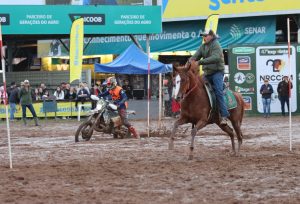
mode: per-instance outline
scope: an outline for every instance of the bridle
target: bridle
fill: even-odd
[[[194,90],[197,86],[197,83],[195,83],[195,85],[189,90],[185,93],[183,95],[182,99],[183,99],[189,96]]]

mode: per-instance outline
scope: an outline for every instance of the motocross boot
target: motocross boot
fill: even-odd
[[[133,126],[131,126],[128,128],[129,130],[136,139],[139,139],[140,137],[140,136],[136,130]]]

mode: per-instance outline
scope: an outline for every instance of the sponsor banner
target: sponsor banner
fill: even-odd
[[[84,32],[83,34],[84,26],[84,20],[85,19],[82,18],[75,20],[72,25],[70,36],[71,41],[70,46],[70,83],[77,79],[80,80],[81,76],[82,69],[82,65],[83,45],[83,40]]]
[[[257,86],[257,90],[260,90],[260,88],[264,82],[263,81],[264,79],[268,79],[273,88],[274,92],[272,95],[271,112],[274,113],[281,113],[281,106],[280,102],[278,98],[277,87],[283,76],[289,76],[288,53],[288,46],[261,46],[256,48],[256,70]],[[291,46],[291,55],[290,60],[292,73],[291,74],[292,82],[294,87],[291,91],[291,111],[294,112],[297,110],[297,99],[296,94],[297,80],[292,80],[296,78],[296,50],[294,46]],[[263,106],[261,98],[261,94],[257,91],[257,104],[258,112],[263,113]]]
[[[247,109],[247,112],[251,114],[259,114],[263,113],[263,109],[262,98],[260,92],[261,87],[265,78],[269,79],[269,83],[272,85],[274,92],[271,97],[271,113],[281,113],[281,104],[278,97],[277,88],[278,84],[282,81],[283,76],[289,76],[288,50],[287,46],[273,45],[249,45],[245,46],[237,45],[229,48],[229,62],[230,72],[229,79],[231,88],[243,95],[245,101],[249,101],[251,96],[252,109]],[[297,51],[298,45],[291,45],[291,56],[290,60],[291,70],[291,79],[293,84],[293,88],[291,91],[291,111],[299,113],[300,111],[297,106],[300,95],[300,88],[299,84],[300,78],[300,70],[298,69],[300,62],[300,55]],[[248,60],[251,67],[251,70],[243,70],[244,66],[241,66],[241,61],[248,64]],[[285,107],[285,111],[287,112],[287,107]]]
[[[66,102],[60,101],[62,102],[57,101],[57,110],[56,115],[59,116],[77,116],[78,114],[78,112],[76,108],[75,107],[75,102]],[[45,113],[43,111],[43,103],[41,102],[36,102],[38,103],[33,103],[33,106],[38,117],[45,117]],[[2,103],[0,106],[0,118],[6,118],[5,106]],[[15,113],[15,117],[18,118],[22,118],[22,111],[21,106],[17,105],[17,112]],[[84,111],[82,108],[81,116],[85,116],[90,109],[89,107],[85,107]],[[47,117],[54,117],[55,115],[54,111],[49,113],[47,113]],[[30,112],[27,107],[26,112],[27,117],[32,117],[32,116],[31,112]],[[87,102],[85,103],[89,103],[91,102]],[[9,111],[10,113],[10,108]]]
[[[83,17],[85,25],[84,32],[86,34],[142,34],[159,33],[162,31],[161,16],[161,8],[158,6],[73,6],[63,5],[41,6],[37,5],[27,6],[10,6],[4,5],[0,7],[0,12],[1,22],[5,14],[7,19],[9,19],[9,24],[3,25],[3,34],[9,35],[18,34],[69,34],[72,21],[75,17]]]
[[[227,48],[231,44],[248,43],[246,44],[259,43],[275,43],[275,18],[271,16],[272,17],[257,17],[250,19],[242,18],[238,20],[236,19],[221,19],[218,26],[220,39],[219,40],[223,48]],[[198,49],[202,41],[200,34],[203,30],[205,25],[205,21],[188,21],[184,22],[173,22],[163,23],[163,31],[162,33],[150,35],[151,47],[151,52],[180,51],[190,51]],[[86,46],[91,41],[84,51],[84,55],[116,54],[122,53],[132,42],[131,38],[127,35],[120,35],[116,36],[111,36],[95,37],[90,40],[90,38],[85,38],[84,43]],[[38,41],[38,57],[47,57],[49,53],[49,49],[51,40],[45,40],[41,41]],[[256,52],[253,47],[246,46],[236,49],[236,52],[241,53],[244,57],[250,52]],[[134,35],[144,48],[146,47],[146,35]],[[68,56],[68,53],[62,45],[61,48],[61,56]],[[69,47],[69,39],[63,39],[64,44]],[[232,27],[239,28],[232,32],[230,31]],[[263,33],[258,33],[259,30],[263,30]]]
[[[177,20],[198,19],[206,19],[206,17],[213,13],[217,13],[221,15],[221,18],[226,17],[256,16],[267,15],[274,15],[292,13],[299,13],[300,9],[300,0],[285,0],[284,2],[281,0],[200,0],[191,0],[187,1],[177,0],[165,0],[164,5],[166,5],[164,12],[163,17],[165,21]]]

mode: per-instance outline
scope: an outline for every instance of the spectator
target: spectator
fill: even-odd
[[[273,92],[273,88],[272,85],[269,84],[269,80],[268,79],[264,79],[264,84],[261,86],[260,91],[261,95],[262,93],[262,99],[264,115],[265,118],[269,118],[270,116],[270,108],[271,100],[271,96]]]
[[[42,91],[42,97],[44,95],[47,89],[46,85],[43,83],[42,84],[41,82],[40,87]]]
[[[11,86],[7,89],[8,99],[9,97],[11,92],[14,88],[15,86],[16,88],[16,83],[15,82],[11,82]]]
[[[60,86],[57,86],[55,93],[54,91],[54,95],[56,99],[57,100],[64,100],[64,92],[62,91]]]
[[[16,106],[19,102],[19,100],[18,96],[19,90],[16,86],[16,83],[14,82],[11,83],[9,98],[10,112],[10,121],[14,121],[14,115],[16,111]]]
[[[84,103],[89,96],[89,94],[83,83],[80,83],[79,88],[77,92],[77,96],[75,104],[75,107],[78,108],[78,102],[81,102],[83,105]]]
[[[21,89],[19,93],[20,102],[22,106],[22,116],[25,127],[27,125],[26,110],[26,106],[29,109],[32,114],[34,118],[35,124],[37,126],[39,126],[37,117],[36,113],[32,104],[31,90],[30,85],[28,80],[25,80],[24,83],[24,87],[22,88]]]
[[[4,91],[4,86],[0,86],[0,103],[3,104],[4,104],[5,100],[7,97],[7,95]]]
[[[66,98],[66,96],[70,94],[70,90],[71,88],[69,83],[66,83],[64,91],[65,100]]]
[[[173,77],[173,82],[172,97],[172,109],[173,117],[177,117],[180,113],[180,102],[176,100],[175,96],[176,86],[176,77]]]
[[[124,85],[122,87],[125,92],[128,99],[133,99],[132,91],[132,87],[133,86],[129,85],[129,81],[128,80],[124,80]]]
[[[278,97],[281,103],[281,106],[282,116],[285,116],[285,102],[287,105],[288,113],[289,111],[289,102],[290,90],[288,90],[293,88],[293,84],[290,81],[288,77],[289,76],[284,76],[282,80],[278,85],[277,89],[278,95]]]
[[[37,88],[34,89],[33,99],[34,101],[38,101],[42,99],[42,97],[39,92],[39,89]]]
[[[100,91],[96,83],[93,87],[92,89],[91,87],[90,94],[92,95],[96,95],[97,97],[100,93]],[[91,101],[92,109],[96,108],[97,103],[98,102],[93,100]]]
[[[70,91],[65,95],[65,99],[68,100],[75,100],[77,95],[76,96],[76,91],[74,87],[70,87]]]
[[[90,91],[88,86],[86,82],[83,82],[83,85],[86,90],[87,90],[88,94],[89,95],[90,95]]]
[[[50,94],[48,90],[45,90],[45,92],[42,96],[42,100],[45,100],[50,99]]]

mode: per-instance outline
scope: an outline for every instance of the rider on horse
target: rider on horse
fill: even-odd
[[[106,80],[107,84],[107,91],[103,92],[104,93],[99,94],[99,97],[104,97],[108,95],[111,95],[113,102],[117,107],[119,116],[120,116],[123,123],[125,125],[135,138],[139,138],[139,135],[136,130],[129,122],[127,118],[127,112],[126,114],[127,104],[127,99],[128,99],[124,90],[119,86],[117,86],[117,82],[115,78],[114,77],[110,77]]]
[[[224,99],[223,92],[223,86],[224,68],[225,70],[224,63],[224,57],[222,49],[218,41],[215,33],[212,30],[206,31],[200,35],[204,37],[204,42],[197,51],[191,58],[190,60],[197,60],[199,65],[203,65],[203,69],[205,78],[212,84],[213,88],[219,108],[221,116],[220,125],[227,125],[227,118],[229,117],[229,113],[226,106]]]

